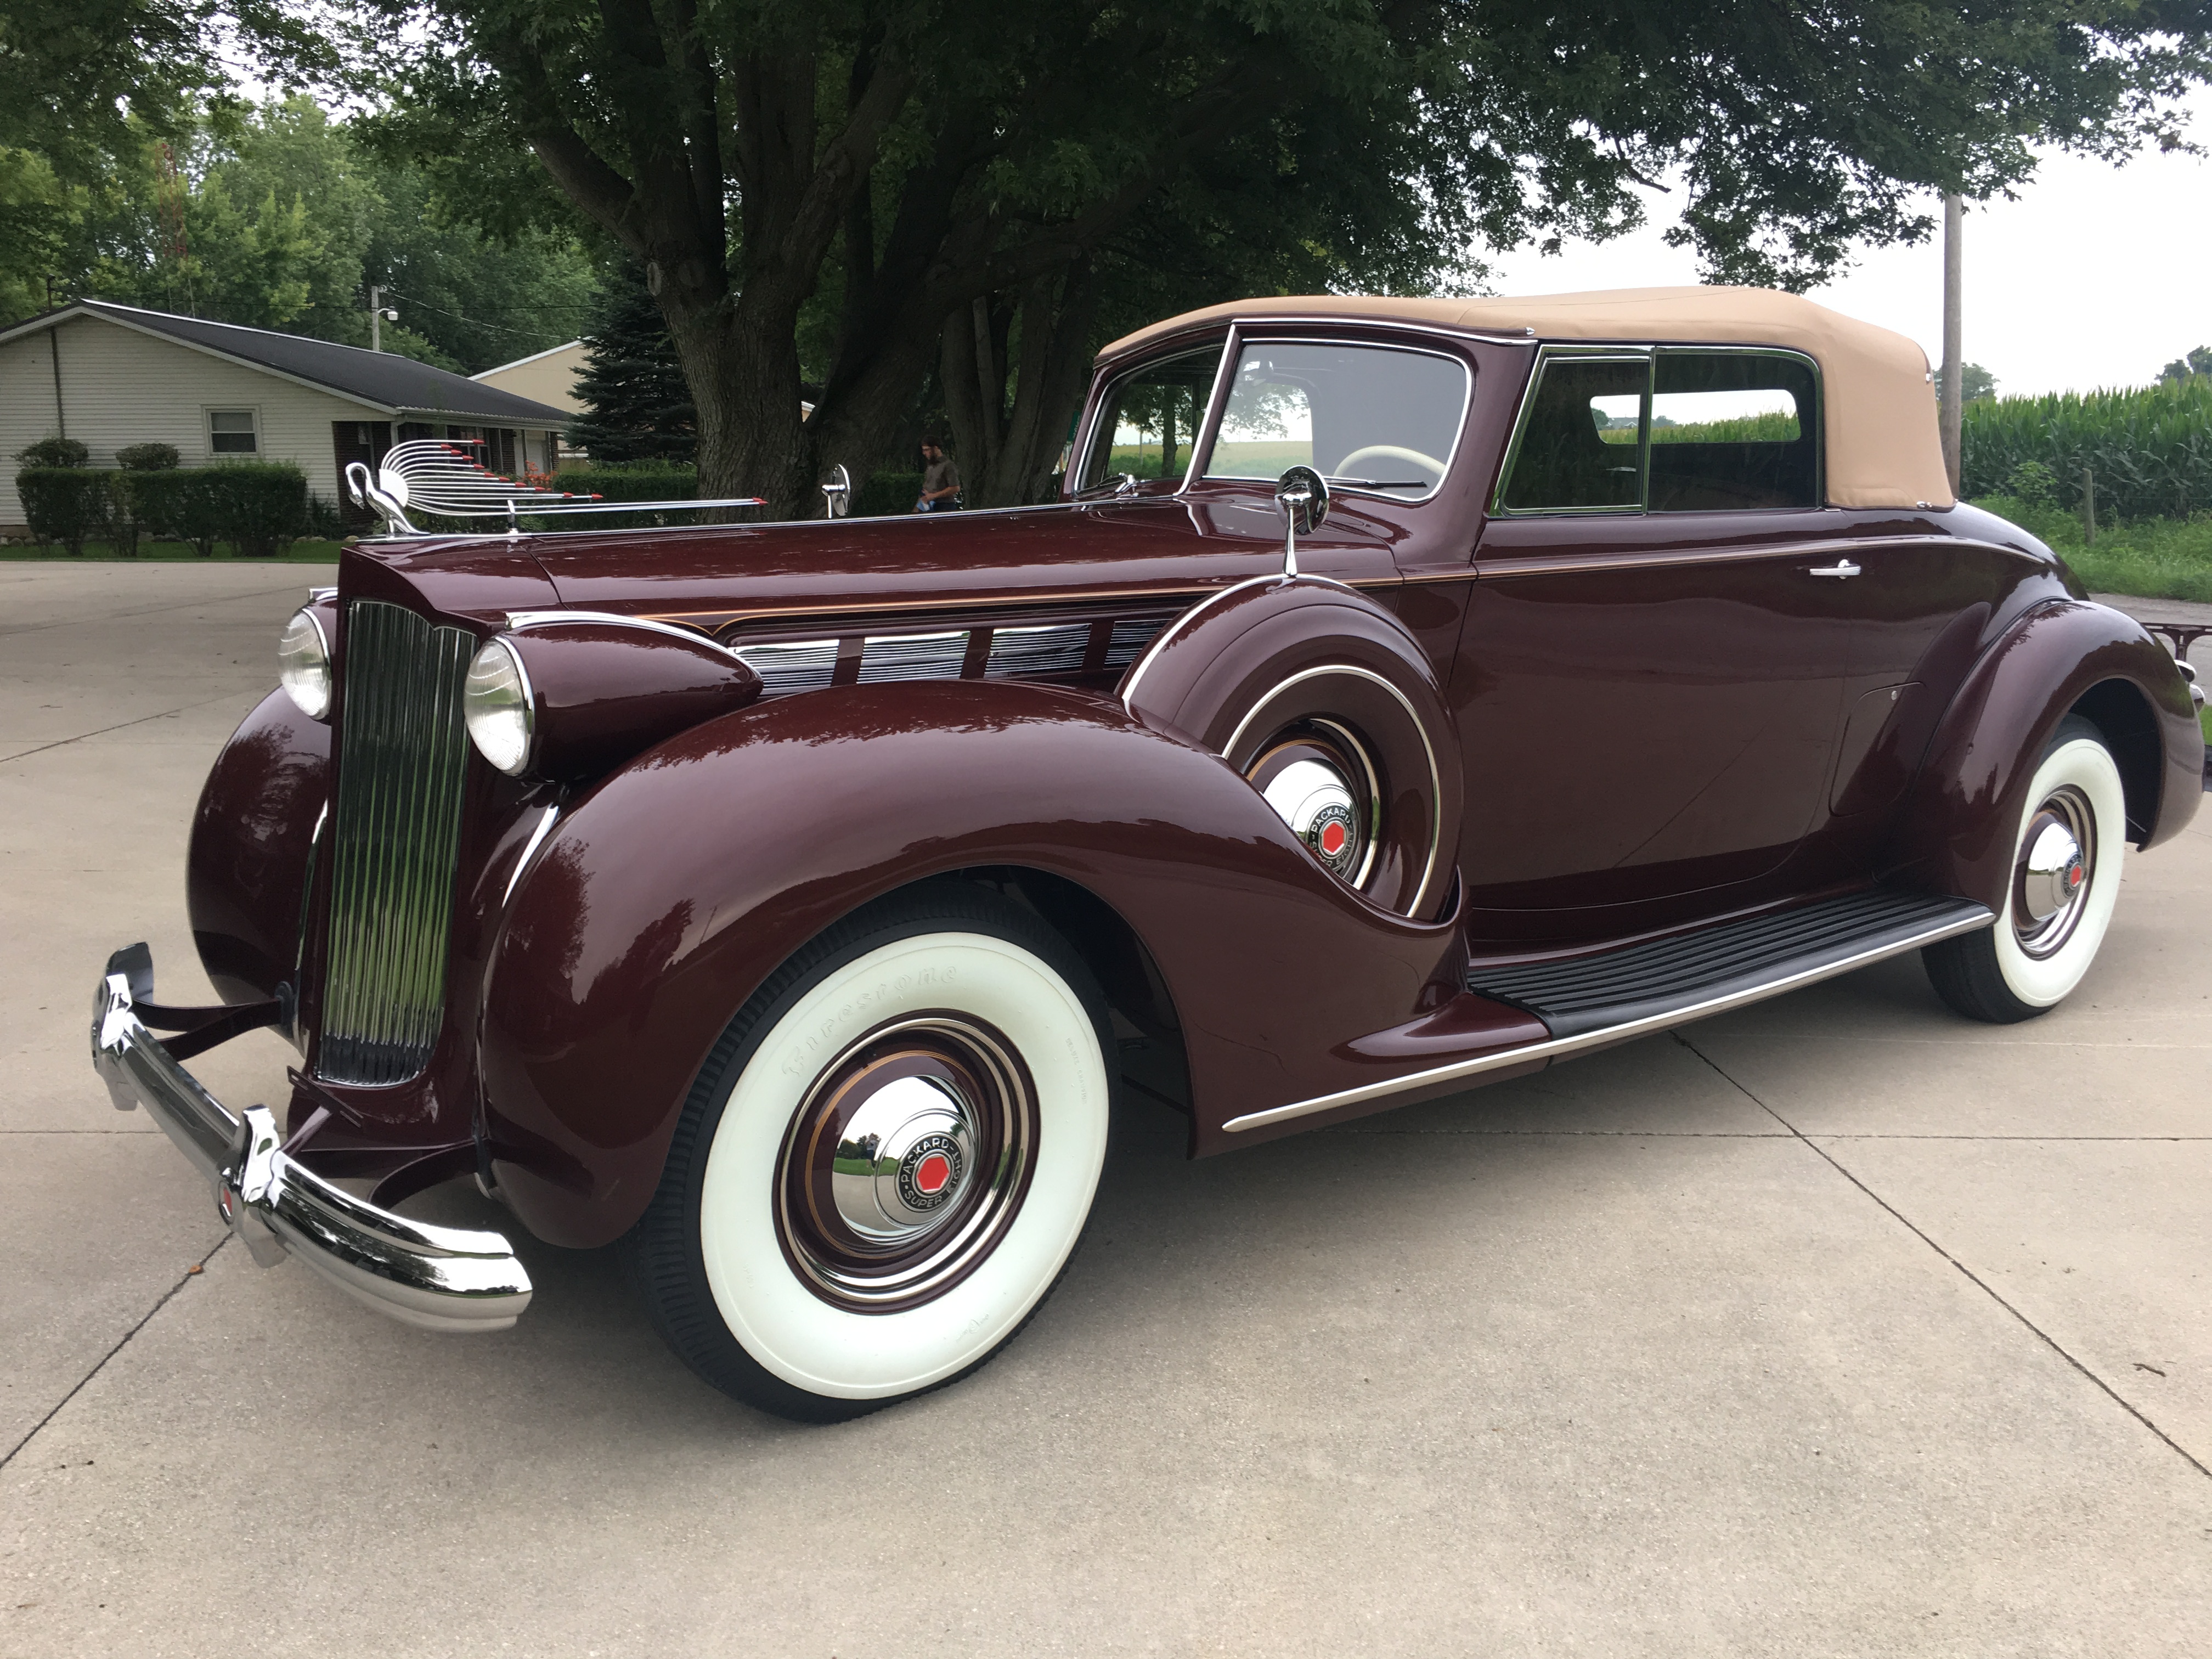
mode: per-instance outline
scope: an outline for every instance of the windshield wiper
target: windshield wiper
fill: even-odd
[[[1413,488],[1425,489],[1428,487],[1429,480],[1407,481],[1378,480],[1328,475],[1325,480],[1328,483],[1376,489]]]

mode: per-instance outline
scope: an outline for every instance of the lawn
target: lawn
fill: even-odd
[[[87,542],[81,558],[85,562],[199,562],[200,556],[190,543],[142,541],[135,556],[118,556],[112,544]],[[335,563],[343,544],[333,541],[301,539],[293,542],[283,562]],[[67,560],[69,556],[60,546],[42,546],[37,544],[10,543],[0,545],[0,561]],[[233,562],[236,555],[228,544],[220,543],[209,562]]]
[[[2094,546],[2087,544],[2081,519],[2070,510],[1996,495],[1973,503],[2020,526],[2051,545],[2093,592],[2212,603],[2212,514],[2196,514],[2187,520],[2147,518],[2100,526]]]

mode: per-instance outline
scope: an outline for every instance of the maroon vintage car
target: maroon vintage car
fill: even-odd
[[[2204,753],[2185,670],[2021,531],[1950,498],[1923,356],[1911,343],[1784,295],[1712,288],[1490,301],[1268,299],[1173,319],[1103,353],[1057,503],[981,514],[757,525],[554,533],[568,509],[491,479],[434,442],[356,482],[396,533],[356,544],[283,636],[282,680],[217,758],[191,830],[189,913],[222,1007],[161,1007],[143,945],[116,953],[98,988],[93,1049],[119,1107],[143,1103],[199,1168],[257,1261],[295,1256],[378,1310],[441,1329],[499,1329],[523,1311],[531,1286],[503,1237],[418,1224],[392,1207],[431,1184],[471,1175],[535,1236],[568,1247],[625,1242],[640,1292],[675,1350],[716,1387],[793,1417],[842,1418],[957,1378],[1007,1341],[1056,1283],[1085,1227],[1117,1091],[1139,1089],[1183,1110],[1200,1156],[1487,1082],[1917,949],[1942,997],[1967,1018],[2016,1021],[2062,1000],[2090,966],[2118,897],[2124,852],[2172,838],[2196,811]],[[225,1109],[184,1067],[193,1054],[255,1025],[276,1026],[301,1053],[284,1115]],[[408,512],[500,514],[488,535],[416,534]]]

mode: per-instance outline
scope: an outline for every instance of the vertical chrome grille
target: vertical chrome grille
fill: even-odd
[[[434,627],[402,607],[358,599],[349,606],[343,659],[344,687],[332,856],[330,943],[318,1072],[331,1082],[375,1085],[401,1082],[422,1071],[434,1045],[441,1023],[466,755],[460,696],[475,641],[463,629]]]

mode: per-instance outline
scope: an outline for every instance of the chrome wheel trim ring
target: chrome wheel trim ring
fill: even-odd
[[[2095,813],[2085,793],[2069,783],[2049,793],[2029,817],[2016,852],[2011,882],[2011,923],[2017,944],[2025,955],[2039,960],[2054,956],[2067,945],[2089,904],[2098,853]]]
[[[779,1245],[800,1281],[819,1298],[849,1312],[891,1313],[917,1307],[948,1292],[986,1259],[1015,1220],[1036,1164],[1039,1126],[1036,1090],[1012,1042],[982,1022],[947,1012],[908,1018],[871,1031],[823,1066],[793,1115],[773,1178],[772,1208]]]
[[[1245,776],[1316,859],[1349,885],[1362,889],[1373,872],[1382,840],[1382,793],[1378,772],[1362,740],[1340,721],[1312,716],[1289,725],[1267,741],[1246,770]],[[1349,835],[1334,853],[1325,842],[1332,822],[1340,823]]]
[[[1236,753],[1246,732],[1275,699],[1303,683],[1334,677],[1357,679],[1378,688],[1401,709],[1419,745],[1430,788],[1429,799],[1432,804],[1442,799],[1443,788],[1435,746],[1417,711],[1404,692],[1373,670],[1346,663],[1338,663],[1301,671],[1286,678],[1254,702],[1218,750],[1224,756]],[[1443,850],[1443,823],[1438,819],[1432,821],[1421,862],[1421,873],[1411,902],[1403,908],[1402,915],[1420,916],[1435,879]],[[1379,823],[1372,842],[1380,843]]]

